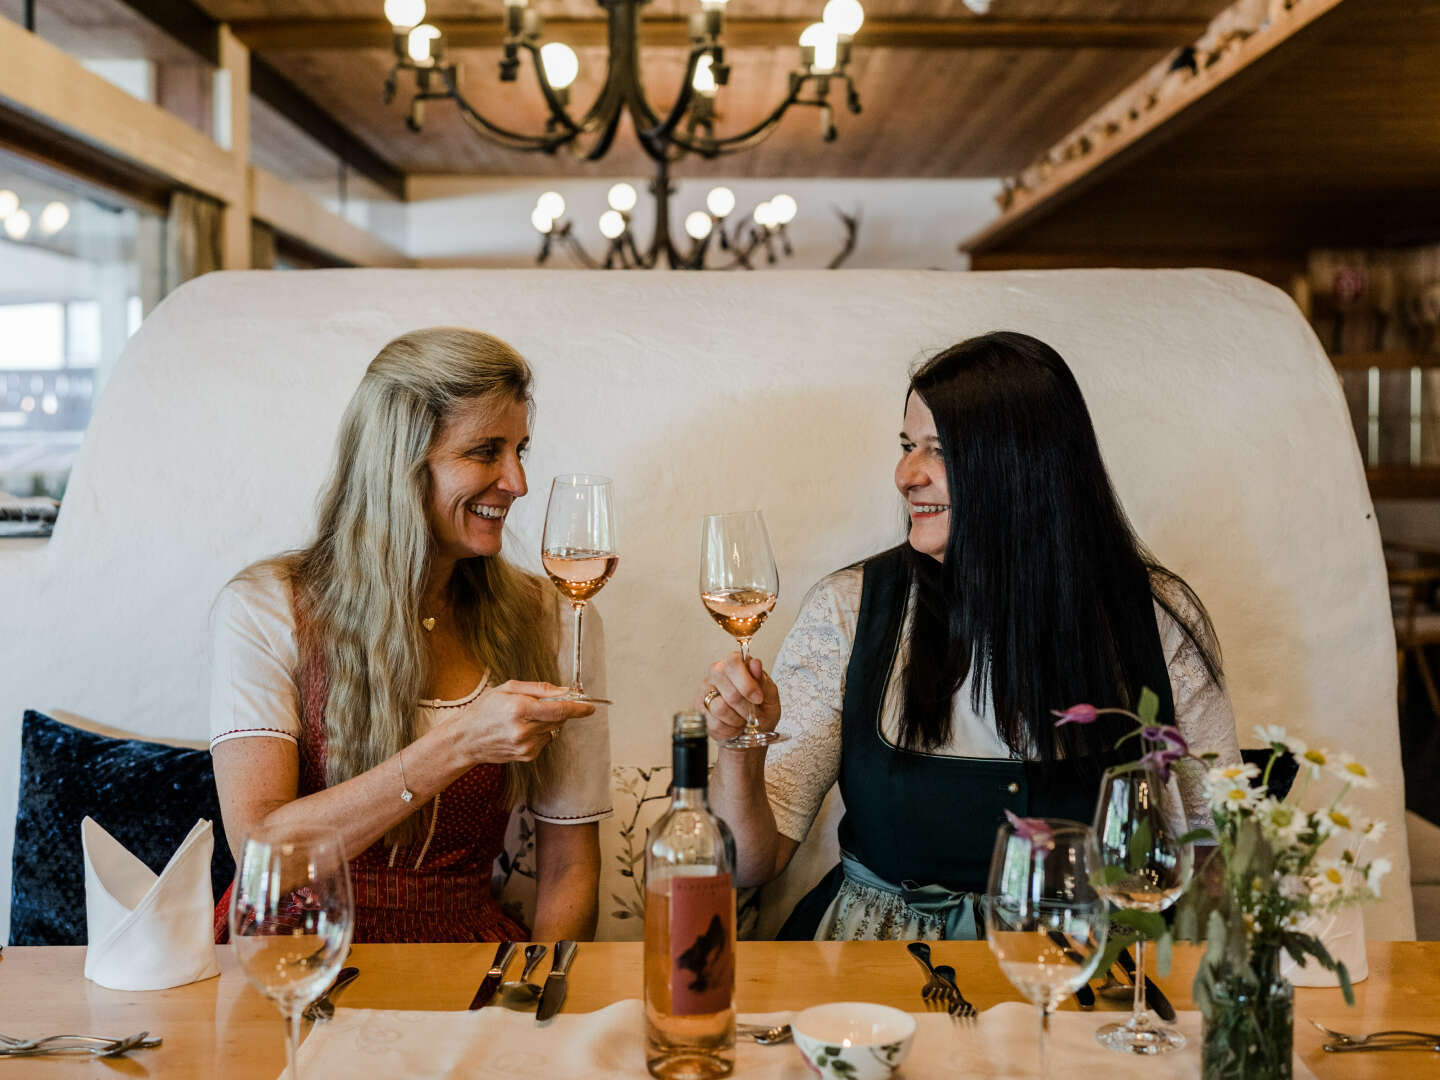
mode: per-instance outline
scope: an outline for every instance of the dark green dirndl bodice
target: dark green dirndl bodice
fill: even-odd
[[[948,936],[978,936],[973,897],[985,891],[995,835],[1007,809],[1018,815],[1091,821],[1098,789],[1091,771],[1051,767],[1013,759],[956,758],[917,753],[896,747],[883,736],[881,717],[886,687],[899,646],[908,588],[904,548],[896,548],[866,561],[856,634],[847,671],[842,714],[842,746],[839,785],[846,809],[838,830],[844,859],[796,907],[777,936],[788,940],[811,939],[847,874],[866,885],[886,883],[916,910],[944,916]]]

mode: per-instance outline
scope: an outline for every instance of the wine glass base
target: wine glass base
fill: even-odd
[[[1105,1025],[1096,1031],[1095,1038],[1098,1043],[1115,1052],[1132,1054],[1155,1055],[1173,1052],[1186,1046],[1186,1037],[1174,1028],[1153,1025],[1147,1022],[1136,1024],[1133,1018],[1130,1022]]]
[[[554,696],[537,698],[536,700],[544,702],[575,702],[602,705],[610,705],[614,703],[610,700],[587,694],[577,694],[573,692],[567,692],[566,694]]]
[[[789,736],[773,731],[744,732],[720,744],[726,749],[759,749],[775,743],[788,740]]]

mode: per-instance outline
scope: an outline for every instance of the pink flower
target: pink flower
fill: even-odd
[[[1063,711],[1052,710],[1052,714],[1058,718],[1056,727],[1071,723],[1086,724],[1091,724],[1097,719],[1098,711],[1095,706],[1087,704],[1076,704]]]
[[[1007,808],[1004,813],[1016,836],[1029,841],[1033,847],[1048,847],[1053,846],[1053,839],[1051,830],[1047,823],[1039,819],[1019,817]]]

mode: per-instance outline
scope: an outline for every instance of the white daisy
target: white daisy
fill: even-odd
[[[1242,780],[1234,781],[1227,787],[1223,785],[1211,788],[1210,799],[1213,809],[1231,814],[1244,810],[1251,810],[1262,796],[1259,792],[1251,788]]]
[[[1318,777],[1321,769],[1328,767],[1333,759],[1332,755],[1325,749],[1317,747],[1309,747],[1297,756],[1298,763],[1303,768],[1307,766],[1311,767],[1313,776]]]
[[[1365,765],[1357,761],[1348,753],[1343,752],[1334,756],[1328,767],[1332,774],[1355,787],[1364,788],[1374,788],[1377,783]]]
[[[1307,814],[1295,806],[1273,799],[1266,799],[1257,806],[1257,815],[1264,830],[1270,839],[1282,846],[1288,846],[1297,842],[1302,835],[1309,830],[1309,819]]]
[[[1353,806],[1338,804],[1336,806],[1318,811],[1318,815],[1321,821],[1324,835],[1328,835],[1337,830],[1356,832],[1360,831],[1364,823],[1358,816]]]
[[[1349,877],[1347,869],[1337,858],[1319,859],[1311,879],[1310,890],[1316,906],[1324,906],[1342,896]]]
[[[1365,874],[1366,887],[1378,898],[1380,894],[1380,880],[1393,868],[1389,858],[1380,857],[1372,861],[1366,869]]]
[[[1363,830],[1363,835],[1366,842],[1377,842],[1383,838],[1387,830],[1387,823],[1382,819],[1371,819]]]
[[[1297,737],[1289,734],[1283,726],[1277,725],[1257,725],[1254,729],[1255,736],[1266,746],[1273,748],[1277,746],[1288,751],[1297,757],[1305,751],[1306,747],[1305,743]]]

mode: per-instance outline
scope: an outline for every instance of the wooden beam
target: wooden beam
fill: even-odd
[[[1153,149],[1228,100],[1278,62],[1278,47],[1321,25],[1323,19],[1341,6],[1345,0],[1307,0],[1267,23],[1224,56],[1166,96],[1087,154],[1061,161],[1038,186],[1015,191],[1011,203],[999,218],[961,244],[959,249],[972,255],[994,249],[1040,218],[1047,216],[1127,163]],[[1116,103],[1132,100],[1149,81],[1145,76],[1095,113],[1058,144],[1063,147],[1091,128],[1096,118],[1109,114]]]
[[[398,199],[404,199],[404,174],[326,112],[276,69],[255,54],[256,47],[248,41],[238,24],[231,24],[231,31],[250,48],[250,87],[253,94],[292,121],[311,137],[337,155],[342,161]]]
[[[1338,370],[1347,370],[1377,368],[1387,370],[1406,370],[1417,367],[1427,369],[1440,368],[1440,354],[1403,350],[1389,350],[1380,352],[1336,353],[1329,354],[1332,363]]]
[[[1440,499],[1440,467],[1428,466],[1386,466],[1366,468],[1367,482],[1372,499]]]
[[[976,252],[971,255],[970,269],[977,271],[1097,268],[1177,269],[1184,268],[1224,269],[1251,275],[1281,287],[1287,287],[1294,276],[1304,272],[1307,265],[1305,252],[1219,251],[1182,250],[1152,251],[1126,248],[1123,237],[1117,237],[1115,247],[1084,251],[1034,252],[1026,251],[992,251]]]
[[[856,48],[976,49],[981,48],[1061,48],[1164,49],[1187,44],[1203,33],[1207,25],[1204,19],[1108,20],[1071,19],[876,19],[867,21],[855,39]],[[266,52],[390,48],[394,32],[384,19],[351,18],[247,19],[231,23],[235,33],[255,51]],[[727,18],[723,41],[730,47],[753,48],[795,46],[801,32],[813,19],[773,19]],[[448,48],[499,48],[505,36],[500,17],[485,18],[436,18],[432,23],[444,33]],[[580,48],[605,46],[608,30],[606,19],[546,18],[545,37]],[[683,47],[690,43],[687,20],[661,17],[644,20],[641,40],[648,46]]]
[[[13,112],[18,120],[35,119],[69,139],[79,140],[142,169],[226,203],[244,202],[244,174],[235,168],[230,155],[202,133],[158,107],[135,98],[92,72],[61,50],[5,18],[0,20],[0,113]]]
[[[217,31],[218,77],[217,126],[227,133],[226,147],[236,172],[247,179],[245,196],[222,207],[220,223],[221,269],[251,269],[251,241],[250,199],[248,190],[250,85],[250,52],[225,25],[221,25]]]
[[[407,267],[413,265],[412,260],[369,233],[327,210],[307,194],[261,168],[253,166],[248,169],[252,216],[305,247],[323,253],[349,265],[373,267]]]

